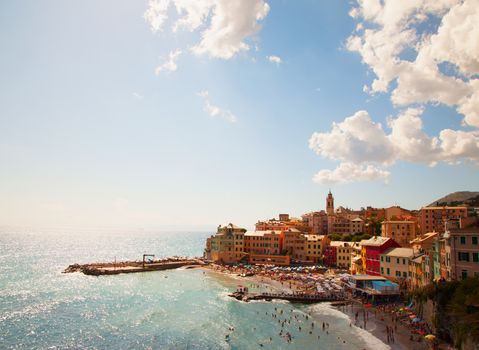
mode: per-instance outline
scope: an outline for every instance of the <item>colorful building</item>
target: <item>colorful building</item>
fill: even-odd
[[[276,255],[280,255],[281,254],[284,236],[283,231],[276,231],[270,230],[268,231],[249,231],[244,234],[244,252],[247,254]]]
[[[241,258],[244,247],[244,234],[246,229],[238,227],[230,223],[230,224],[223,226],[218,226],[216,234],[208,238],[206,244],[205,254],[206,259],[211,260],[214,262],[229,264],[236,262]],[[239,251],[240,247],[242,251]]]
[[[449,235],[448,242],[450,246],[451,266],[451,279],[464,279],[468,277],[479,277],[479,226],[470,228],[450,230]]]
[[[411,277],[409,265],[410,265],[410,260],[414,257],[413,249],[409,248],[391,248],[380,254],[380,269],[381,275],[391,280],[400,281],[406,280],[409,277]]]
[[[363,271],[367,274],[376,276],[380,275],[380,255],[389,248],[400,247],[398,243],[391,238],[381,237],[373,237],[368,240],[363,240],[360,242],[361,248],[362,263],[363,265]]]

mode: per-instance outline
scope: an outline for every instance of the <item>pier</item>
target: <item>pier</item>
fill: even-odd
[[[67,267],[63,272],[66,273],[81,272],[87,275],[99,276],[102,275],[114,275],[124,273],[132,273],[156,271],[175,269],[189,266],[193,267],[205,265],[205,262],[199,259],[183,259],[169,258],[164,260],[146,262],[145,260],[141,261],[106,262],[106,263],[74,264]]]
[[[241,301],[248,302],[252,300],[260,300],[271,301],[275,299],[280,300],[285,300],[289,301],[293,303],[306,303],[329,302],[338,303],[338,305],[344,305],[347,301],[341,296],[327,296],[323,294],[282,293],[251,293],[240,291],[235,292],[229,295],[229,296]]]

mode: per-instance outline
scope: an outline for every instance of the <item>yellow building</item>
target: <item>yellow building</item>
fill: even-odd
[[[244,234],[246,229],[238,227],[230,223],[230,224],[223,226],[218,226],[217,233],[208,238],[206,243],[205,256],[206,258],[215,262],[228,264],[236,262],[241,259],[241,255],[244,250]]]
[[[305,245],[304,252],[305,250],[305,260],[309,262],[320,263],[322,262],[325,247],[329,240],[326,235],[314,235],[310,234],[306,235],[306,239],[304,243]]]
[[[357,245],[359,247],[358,243],[339,241],[331,241],[330,246],[334,248],[336,257],[336,266],[340,268],[349,269],[351,268],[352,256],[358,250],[353,246]]]

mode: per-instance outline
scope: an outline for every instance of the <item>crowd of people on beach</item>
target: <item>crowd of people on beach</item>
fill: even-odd
[[[346,288],[342,288],[341,274],[337,274],[333,271],[327,270],[319,266],[310,266],[289,271],[288,268],[279,268],[267,265],[258,266],[242,265],[231,266],[219,265],[213,265],[209,267],[220,272],[238,276],[254,276],[248,287],[249,290],[253,289],[260,290],[264,293],[282,293],[306,295],[320,292],[333,294],[344,293],[344,299],[349,299],[350,303],[359,303],[355,312],[351,312],[351,319],[355,319],[350,324],[367,330],[370,315],[374,315],[376,322],[380,321],[384,324],[383,341],[389,344],[396,344],[399,333],[402,341],[407,340],[410,344],[414,344],[413,350],[428,349],[437,349],[437,342],[430,326],[413,312],[412,308],[396,303],[390,303],[373,306],[365,301],[351,300]],[[282,319],[276,315],[271,316],[283,327],[299,320],[298,315],[293,315],[288,318]],[[279,335],[287,341],[292,341],[293,337],[289,331],[283,328]],[[321,328],[328,335],[329,330],[326,324]],[[304,331],[304,326],[298,325],[298,331]],[[347,306],[343,306],[343,311],[347,313]],[[312,335],[314,327],[314,322],[311,331]],[[353,304],[351,304],[351,310],[353,310]]]

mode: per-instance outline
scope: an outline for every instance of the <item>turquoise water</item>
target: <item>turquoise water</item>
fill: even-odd
[[[266,302],[242,303],[226,296],[242,281],[199,269],[178,270],[96,277],[79,274],[61,274],[68,264],[127,259],[140,259],[143,253],[152,253],[159,257],[175,255],[200,256],[208,233],[174,233],[138,231],[125,232],[103,231],[38,231],[3,229],[0,233],[0,349],[7,349],[319,349],[388,349],[386,345],[359,328],[349,326],[349,318],[325,303],[308,306]],[[290,317],[294,319],[282,329],[293,335],[291,344],[278,335],[282,328],[278,320]],[[330,325],[328,336],[319,325],[327,321]],[[276,312],[278,318],[272,318],[271,314]],[[312,320],[317,324],[311,329]],[[229,341],[224,337],[229,333]]]

